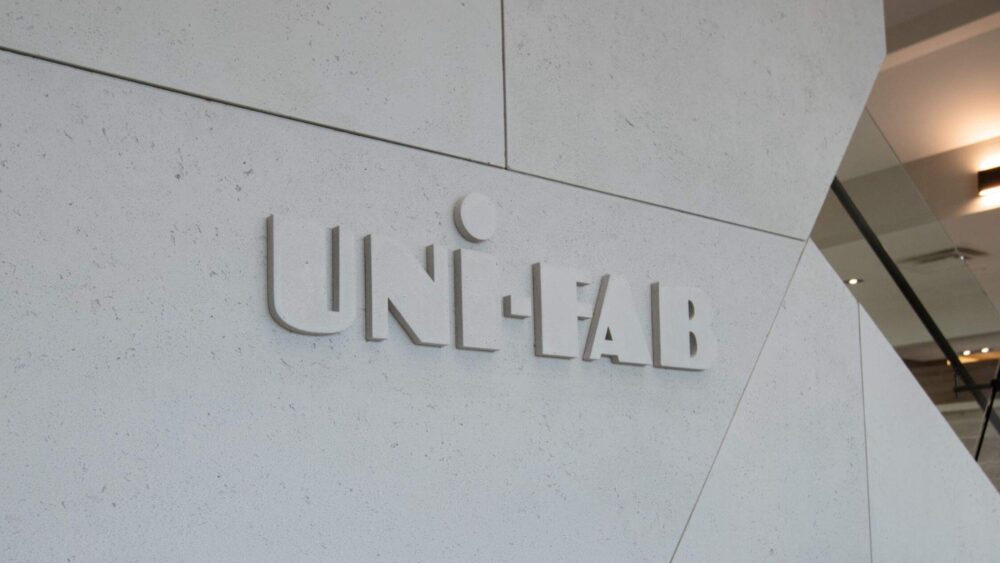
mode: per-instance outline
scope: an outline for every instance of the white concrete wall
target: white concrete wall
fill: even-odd
[[[266,0],[82,1],[77,2],[4,0],[0,5],[0,46],[196,94],[381,138],[495,164],[504,163],[502,50],[500,3],[495,0],[438,0],[415,2],[403,0],[314,0],[291,3]]]
[[[107,1],[1,0],[0,46],[389,140],[485,162],[802,239],[807,236],[884,55],[881,1],[876,0],[727,2],[636,0],[613,2],[566,0],[462,0],[407,1],[307,0],[289,4],[259,0]]]
[[[202,101],[8,54],[0,67],[11,109],[2,117],[6,157],[3,227],[8,388],[3,408],[12,421],[6,438],[13,477],[3,485],[18,526],[10,537],[16,558],[54,557],[71,545],[83,559],[114,552],[130,558],[170,550],[182,559],[288,555],[408,559],[544,556],[652,558],[672,550],[757,355],[801,247],[801,242],[448,158]],[[311,338],[284,330],[268,316],[265,291],[265,217],[280,212],[396,237],[418,256],[426,243],[468,248],[450,222],[452,205],[472,188],[493,198],[500,208],[500,230],[493,241],[477,246],[499,257],[507,290],[530,296],[530,264],[538,260],[586,268],[595,284],[602,272],[621,272],[633,282],[640,310],[649,311],[648,282],[699,287],[713,296],[719,313],[715,327],[724,350],[715,370],[682,372],[534,357],[531,320],[505,320],[503,350],[491,353],[414,346],[396,325],[385,343],[365,342],[363,322],[341,335]],[[84,531],[100,539],[82,546],[75,538]],[[158,535],[148,528],[166,523],[175,531]],[[56,507],[71,517],[57,524]]]
[[[0,558],[7,560],[592,560],[737,559],[862,560],[870,556],[856,324],[846,292],[804,239],[882,57],[880,6],[876,0],[735,3],[714,8],[703,3],[449,2],[23,2],[0,2],[0,215],[0,523]],[[531,320],[503,320],[500,352],[415,347],[395,323],[386,342],[365,342],[362,321],[340,335],[314,337],[291,333],[274,322],[267,309],[265,218],[274,212],[352,228],[355,249],[370,231],[394,236],[418,255],[425,244],[482,250],[498,257],[503,292],[530,297],[530,263],[546,260],[587,270],[591,283],[579,296],[591,304],[601,273],[627,275],[640,311],[650,310],[649,282],[701,288],[714,298],[720,359],[709,371],[691,372],[534,357]],[[500,229],[492,241],[474,245],[462,239],[450,221],[454,202],[474,190],[497,202]],[[807,420],[809,396],[820,392],[844,406],[832,418]],[[874,510],[870,545],[880,546]]]
[[[800,238],[807,237],[874,79],[884,51],[881,2],[868,0],[777,2],[726,2],[639,0],[624,2],[507,0],[507,70],[508,158],[512,168]]]
[[[857,303],[814,244],[809,243],[800,261],[690,521],[674,561],[869,561],[870,554],[864,418]]]
[[[1000,538],[996,533],[1000,510],[1000,496],[958,438],[867,314],[862,310],[861,325],[866,420],[868,431],[870,498],[874,562],[944,561],[991,562],[1000,558]]]

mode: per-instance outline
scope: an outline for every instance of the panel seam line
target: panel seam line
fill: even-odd
[[[740,406],[775,326],[784,306],[789,291],[801,264],[802,259],[808,247],[808,241],[803,246],[785,288],[774,316],[751,367],[750,372],[731,415],[724,433],[720,440],[719,445],[686,520],[669,561],[672,563],[678,552],[690,523],[697,508],[701,497],[711,476],[720,453],[725,443]]]
[[[504,0],[500,0],[500,22],[501,56],[502,86],[503,114],[504,157],[504,168],[509,169],[508,130],[507,101],[507,84],[506,61],[505,17],[505,4]]]
[[[0,46],[0,51],[135,84],[269,116],[362,138],[483,166],[497,170],[506,171],[568,187],[585,190],[605,196],[617,198],[715,222],[758,232],[804,243],[808,239],[736,222],[600,189],[511,168],[437,150],[332,125],[240,103],[127,76],[4,46]]]
[[[863,345],[861,315],[862,308],[860,302],[856,300],[858,316],[858,333],[859,355],[862,408],[862,417],[864,437],[865,465],[866,489],[866,495],[868,515],[869,543],[870,561],[874,562],[871,501],[869,447],[868,445],[867,414],[865,390],[864,348]]]

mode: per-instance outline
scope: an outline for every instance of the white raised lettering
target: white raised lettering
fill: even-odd
[[[605,275],[602,279],[584,354],[585,360],[596,360],[606,355],[615,363],[635,365],[648,365],[650,361],[650,353],[629,284],[626,279],[620,276]]]
[[[355,251],[353,235],[341,227],[332,228],[284,217],[272,216],[267,219],[268,249],[268,297],[271,316],[283,327],[294,332],[310,335],[327,335],[341,332],[353,323],[357,314]]]
[[[665,288],[654,282],[652,290],[653,332],[653,353],[654,365],[658,367],[691,370],[704,370],[713,366],[717,353],[717,341],[711,326],[714,312],[711,300],[705,292],[695,288]]]
[[[577,320],[584,320],[591,316],[590,307],[577,301],[577,288],[589,284],[589,276],[580,270],[547,264],[537,263],[532,266],[534,302],[535,352],[539,356],[573,358],[579,356],[579,346]]]
[[[426,248],[426,271],[392,239],[376,235],[370,235],[365,238],[366,334],[368,340],[385,340],[388,336],[388,317],[390,312],[414,343],[429,346],[445,346],[448,341],[448,288],[446,278],[446,256],[432,245]]]

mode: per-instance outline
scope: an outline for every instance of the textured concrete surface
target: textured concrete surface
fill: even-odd
[[[8,53],[0,53],[0,516],[0,560],[664,560],[678,549],[678,560],[868,560],[857,311],[810,246],[781,308],[805,239],[884,54],[878,0],[725,3],[636,1],[629,3],[509,0],[208,2],[0,0],[0,46],[393,142],[374,140]],[[500,289],[518,315],[531,312],[531,263],[549,262],[592,274],[579,299],[593,304],[603,273],[627,277],[645,334],[651,334],[649,283],[700,288],[713,299],[720,356],[711,370],[691,372],[534,356],[532,318],[503,318],[495,352],[414,346],[393,319],[385,341],[366,342],[363,315],[341,335],[315,337],[287,332],[268,315],[265,220],[271,213],[348,227],[359,258],[365,234],[387,234],[419,257],[427,244],[496,256]],[[863,325],[874,560],[946,560],[999,552],[990,536],[998,511],[964,452],[869,325]],[[496,232],[464,239],[453,223],[454,204],[473,191],[496,202]],[[500,169],[507,160],[514,169],[588,189]],[[914,392],[898,405],[897,383]],[[355,302],[361,314],[363,282],[357,279]],[[588,324],[580,322],[580,354]],[[811,416],[818,399],[826,416]]]
[[[437,0],[414,2],[403,0],[303,0],[294,2],[211,0],[122,0],[118,1],[0,0],[0,45],[120,75],[391,140],[501,165],[504,161],[503,86],[500,3],[494,0]]]
[[[970,455],[974,455],[977,447],[984,417],[981,408],[971,408],[966,410],[942,413],[947,422],[966,448]],[[986,432],[981,452],[977,464],[995,487],[1000,491],[1000,434],[994,426],[990,425]]]
[[[113,559],[242,560],[334,559],[459,560],[627,560],[662,559],[673,551],[757,356],[804,243],[455,159],[335,132],[13,55],[0,55],[0,323],[1,413],[0,560]],[[497,255],[505,294],[531,295],[530,263],[541,260],[587,269],[595,278],[579,295],[592,303],[600,273],[627,275],[641,311],[649,311],[649,283],[703,288],[714,299],[720,355],[714,370],[685,372],[533,356],[531,320],[503,320],[500,351],[492,353],[414,346],[394,322],[386,342],[365,342],[362,322],[338,336],[313,337],[290,333],[269,318],[266,299],[265,220],[272,212],[346,225],[359,237],[372,231],[395,237],[419,256],[427,243]],[[497,203],[497,231],[488,243],[467,243],[452,224],[453,205],[472,190]],[[580,323],[580,352],[587,324]]]
[[[19,50],[475,160],[503,165],[508,155],[511,168],[805,239],[884,55],[881,2],[874,0],[717,3],[641,0],[630,2],[491,0],[412,2],[399,1],[305,0],[292,5],[265,1],[104,2],[96,0],[0,0],[0,46]]]
[[[746,2],[721,2],[644,0],[629,2],[506,0],[506,61],[509,164],[512,168],[801,238],[807,237],[860,114],[884,54],[881,2],[877,0]]]
[[[870,561],[865,440],[857,303],[815,246],[809,242],[795,274],[677,552],[674,562],[851,561]]]
[[[1000,495],[904,364],[867,314],[862,309],[861,330],[870,491],[873,560],[877,563],[910,561],[987,562],[997,561],[1000,547],[997,525],[1000,520]]]

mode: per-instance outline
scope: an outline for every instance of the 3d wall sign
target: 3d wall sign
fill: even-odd
[[[700,371],[712,367],[719,346],[711,327],[713,312],[711,298],[699,289],[651,284],[651,338],[644,330],[628,279],[608,273],[601,278],[595,305],[579,302],[577,290],[594,280],[580,269],[547,263],[532,264],[532,298],[501,294],[498,259],[488,253],[466,249],[453,250],[454,281],[447,280],[447,250],[437,245],[426,246],[426,265],[421,265],[399,241],[373,233],[363,238],[363,276],[360,272],[354,235],[341,226],[318,225],[275,214],[268,218],[268,295],[270,312],[275,321],[288,330],[305,335],[333,335],[355,324],[358,309],[356,283],[363,278],[365,333],[368,341],[386,340],[391,315],[415,344],[442,347],[451,342],[448,300],[454,298],[455,347],[468,350],[495,351],[500,348],[502,318],[521,320],[533,317],[535,355],[558,358],[579,358],[578,321],[591,321],[581,356],[587,361],[608,357],[614,363]],[[455,205],[454,220],[461,235],[471,242],[484,242],[493,236],[497,224],[495,204],[483,195],[472,192]]]

